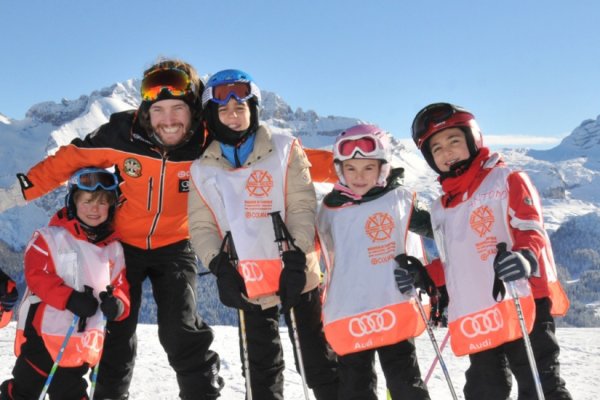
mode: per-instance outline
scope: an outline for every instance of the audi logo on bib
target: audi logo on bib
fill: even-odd
[[[248,282],[258,282],[263,280],[264,276],[262,271],[258,264],[250,261],[251,262],[244,262],[240,263],[240,267],[245,281]]]
[[[88,349],[92,352],[97,353],[101,353],[104,340],[104,335],[101,331],[95,330],[90,331],[86,331],[81,340],[81,344],[84,349]],[[81,352],[83,349],[77,349]]]
[[[380,312],[375,312],[357,317],[353,318],[349,321],[349,331],[352,336],[357,337],[362,337],[370,334],[377,333],[389,330],[395,326],[396,320],[396,316],[389,310],[384,310]]]
[[[485,312],[474,315],[463,319],[460,324],[461,331],[466,337],[471,338],[501,330],[504,324],[501,312],[495,308]]]

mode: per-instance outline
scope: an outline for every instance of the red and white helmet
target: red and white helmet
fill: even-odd
[[[412,124],[412,138],[418,149],[420,149],[424,157],[428,163],[435,171],[440,172],[434,162],[431,152],[428,147],[427,142],[434,134],[443,130],[454,127],[459,128],[464,132],[470,154],[472,158],[477,154],[478,150],[483,147],[483,140],[481,130],[475,119],[474,115],[469,111],[462,107],[448,103],[434,103],[425,107],[417,113]]]
[[[376,159],[382,161],[381,170],[377,183],[380,186],[385,186],[387,177],[388,177],[391,169],[391,154],[389,134],[375,125],[359,124],[347,129],[337,136],[334,144],[333,153],[336,172],[341,183],[345,185],[345,180],[343,176],[341,164],[343,161],[351,159]]]

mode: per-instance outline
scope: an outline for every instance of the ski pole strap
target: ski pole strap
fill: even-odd
[[[492,291],[492,295],[495,301],[499,302],[503,300],[506,294],[506,288],[502,280],[498,277],[494,267],[494,281]],[[497,253],[494,259],[494,266],[496,263],[496,259],[503,253],[507,251],[507,244],[504,242],[500,242],[496,244],[497,249]]]
[[[239,261],[238,257],[233,240],[233,239],[232,235],[230,231],[228,231],[226,236],[227,240],[228,252],[229,256],[229,260],[237,267],[238,261]]]
[[[272,218],[275,235],[275,242],[280,243],[286,242],[288,248],[292,248],[292,247],[296,250],[301,250],[295,243],[295,239],[291,235],[287,227],[283,221],[279,211],[275,211],[270,213]]]

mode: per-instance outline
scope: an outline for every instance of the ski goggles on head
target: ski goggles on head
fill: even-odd
[[[461,107],[446,103],[437,103],[426,107],[419,112],[413,120],[412,129],[412,139],[420,150],[423,143],[430,137],[433,132],[436,132],[444,128],[444,123],[452,119],[457,114],[464,114],[464,118],[460,118],[466,120],[474,118],[471,113]]]
[[[369,135],[359,136],[350,137],[339,140],[336,144],[337,154],[344,159],[352,158],[359,154],[366,158],[373,156],[378,156],[380,153],[376,139]]]
[[[73,175],[69,181],[69,185],[75,185],[79,189],[86,191],[95,191],[99,189],[110,191],[117,189],[118,185],[118,180],[116,175],[108,171],[94,168],[84,168]]]
[[[157,101],[162,91],[167,91],[171,96],[176,97],[184,96],[193,91],[193,85],[188,74],[181,69],[173,68],[161,68],[150,72],[144,76],[140,89],[141,95],[143,101]]]
[[[212,101],[220,105],[226,105],[232,97],[241,103],[246,101],[253,97],[259,98],[258,89],[252,82],[234,82],[206,88],[203,94],[202,102],[204,106],[208,101]]]

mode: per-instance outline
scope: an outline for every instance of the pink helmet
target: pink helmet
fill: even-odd
[[[385,186],[387,177],[388,177],[391,169],[391,154],[389,134],[375,125],[359,124],[347,129],[337,136],[334,145],[333,152],[335,169],[339,179],[342,184],[346,183],[342,172],[341,163],[346,160],[353,159],[377,159],[382,161],[381,170],[377,185],[381,186]]]

